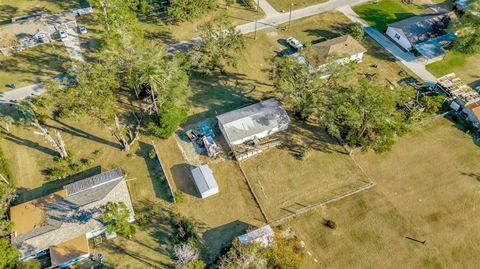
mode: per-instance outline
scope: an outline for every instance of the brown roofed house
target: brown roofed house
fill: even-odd
[[[464,113],[467,114],[469,120],[476,128],[480,128],[480,100],[477,100],[477,101],[470,103],[465,106],[463,110]]]
[[[348,35],[344,35],[339,37],[327,40],[313,45],[305,50],[304,54],[310,66],[317,70],[322,68],[326,64],[328,57],[334,57],[338,58],[338,61],[342,63],[353,61],[361,62],[364,54],[367,50],[356,40],[352,36]]]

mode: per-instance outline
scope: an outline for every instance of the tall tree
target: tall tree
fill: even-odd
[[[172,19],[175,22],[192,21],[199,18],[205,14],[209,11],[216,8],[216,0],[170,0],[171,6],[167,9],[168,14]]]
[[[191,63],[197,71],[207,73],[217,70],[223,71],[225,63],[231,66],[236,66],[238,57],[245,47],[245,39],[241,32],[236,29],[228,19],[226,16],[220,16],[200,26],[200,37],[202,38],[202,42],[192,50],[190,52]]]
[[[105,210],[102,216],[102,220],[107,226],[107,232],[115,232],[124,236],[129,237],[133,236],[136,232],[136,228],[132,224],[128,222],[131,212],[126,205],[122,202],[116,203],[112,202],[108,202]]]
[[[219,259],[218,266],[216,266],[220,269],[235,269],[239,268],[254,269],[266,269],[268,264],[267,260],[258,244],[253,243],[251,244],[242,244],[236,239],[233,243],[229,251]]]
[[[134,26],[137,21],[135,12],[139,4],[139,0],[90,0],[91,4],[95,7],[102,11],[99,14],[100,20],[108,32],[112,31],[117,33],[127,29]]]
[[[467,13],[460,20],[456,28],[457,35],[457,39],[454,41],[453,46],[454,49],[462,53],[469,54],[480,53],[480,27],[477,26],[480,24],[480,16],[475,14]],[[479,10],[480,13],[480,7]]]

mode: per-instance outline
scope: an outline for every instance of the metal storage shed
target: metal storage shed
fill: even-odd
[[[219,192],[219,189],[214,177],[212,171],[208,166],[209,165],[203,165],[196,167],[192,168],[192,175],[195,182],[198,190],[200,194],[201,198],[205,198],[215,194]]]

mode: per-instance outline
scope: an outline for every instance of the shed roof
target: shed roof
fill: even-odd
[[[212,170],[210,169],[208,165],[201,165],[203,166],[194,167],[192,170],[192,174],[195,182],[200,193],[202,194],[211,190],[218,189],[218,187],[217,183],[214,178]]]
[[[305,50],[305,55],[310,65],[317,68],[325,64],[328,57],[335,55],[341,57],[349,57],[367,51],[356,39],[349,35],[344,35],[339,37],[327,40],[313,45]]]
[[[271,98],[255,104],[251,105],[217,116],[218,121],[223,127],[227,135],[226,139],[231,143],[237,141],[259,134],[267,130],[273,129],[277,127],[283,129],[287,127],[290,121],[287,113],[280,103],[276,99]]]
[[[439,7],[429,7],[421,15],[415,16],[399,21],[389,24],[388,27],[394,28],[408,40],[413,45],[446,34],[446,30],[451,20],[455,15],[447,10]]]
[[[267,225],[262,227],[242,235],[238,237],[239,241],[244,244],[248,244],[252,242],[260,243],[261,247],[268,247],[269,244],[273,241],[274,237],[274,232],[270,225]]]
[[[15,231],[18,235],[12,238],[12,242],[20,251],[21,257],[25,257],[85,234],[89,232],[98,230],[104,227],[99,216],[103,213],[104,208],[107,202],[124,202],[131,212],[133,218],[133,209],[127,186],[122,174],[122,177],[106,183],[102,183],[91,187],[83,191],[71,194],[61,198],[52,200],[45,203],[35,203],[36,208],[26,207],[21,204],[16,206],[25,211],[20,215],[11,214],[13,223],[17,223],[23,220],[19,216],[26,215],[37,212],[42,216],[36,224],[23,230],[22,233]],[[109,171],[102,174],[114,174],[122,170],[114,169],[115,172]]]

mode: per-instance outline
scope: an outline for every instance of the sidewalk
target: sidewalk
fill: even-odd
[[[338,11],[342,12],[347,17],[354,22],[357,22],[363,25],[365,33],[369,35],[374,40],[388,51],[411,71],[424,81],[427,85],[431,85],[436,84],[437,78],[427,70],[425,64],[419,59],[411,53],[406,52],[401,49],[394,43],[383,34],[373,27],[369,26],[368,23],[361,19],[359,15],[354,12],[349,5],[338,8]]]

